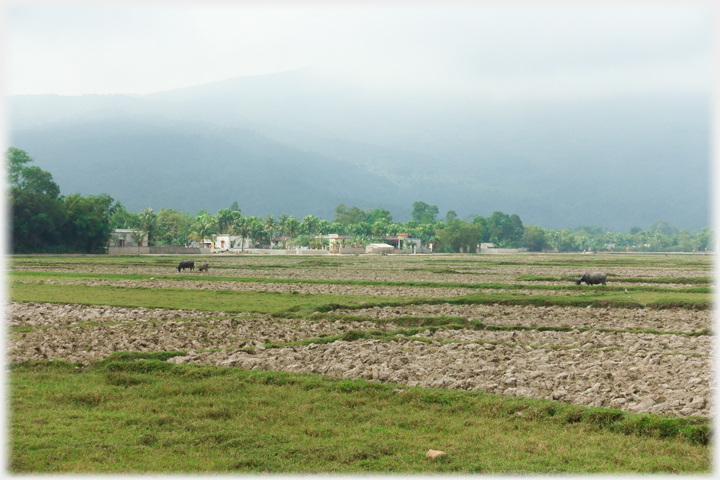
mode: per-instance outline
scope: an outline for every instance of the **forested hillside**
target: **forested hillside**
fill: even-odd
[[[633,227],[647,228],[660,218],[680,228],[698,230],[709,223],[709,99],[703,96],[649,94],[645,96],[597,98],[578,102],[556,98],[544,101],[495,101],[449,92],[443,98],[419,93],[377,91],[363,86],[339,83],[310,69],[255,77],[246,77],[149,95],[21,96],[9,97],[11,144],[33,153],[40,167],[52,171],[64,192],[107,193],[134,211],[145,207],[216,211],[237,199],[248,214],[264,216],[278,212],[329,217],[338,203],[390,209],[397,220],[410,220],[412,200],[422,198],[443,210],[456,209],[459,216],[488,215],[497,210],[515,212],[527,221],[558,229],[598,224],[621,232]]]

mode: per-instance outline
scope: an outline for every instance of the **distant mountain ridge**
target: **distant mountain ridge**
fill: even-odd
[[[415,97],[374,91],[356,85],[339,83],[310,69],[263,76],[247,77],[146,95],[14,96],[8,98],[11,145],[27,151],[41,167],[52,172],[64,193],[107,193],[135,212],[143,207],[217,211],[237,200],[245,214],[262,215],[288,213],[301,217],[312,213],[332,220],[336,204],[388,208],[397,220],[409,220],[412,202],[419,200],[440,206],[441,215],[453,208],[461,217],[471,214],[489,215],[496,210],[519,214],[524,222],[556,229],[597,224],[619,232],[663,218],[676,227],[697,230],[709,224],[709,99],[702,96],[657,96],[599,99],[577,102],[495,102],[459,97]]]

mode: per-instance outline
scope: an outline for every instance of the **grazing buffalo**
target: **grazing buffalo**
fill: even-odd
[[[199,271],[203,271],[207,272],[208,270],[208,265],[207,263],[203,263],[199,268]]]
[[[183,269],[188,268],[192,271],[194,270],[194,261],[181,261],[177,268],[179,273]]]
[[[599,284],[606,285],[607,275],[603,272],[586,272],[580,277],[575,279],[576,285],[580,285],[583,281],[588,285],[592,285]]]

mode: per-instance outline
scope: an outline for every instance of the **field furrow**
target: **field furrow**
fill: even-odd
[[[121,351],[155,352],[166,351],[191,351],[186,357],[176,357],[170,361],[273,370],[326,374],[346,378],[364,378],[408,385],[476,390],[513,396],[551,399],[588,406],[608,406],[634,412],[648,412],[682,416],[710,414],[710,371],[712,347],[712,336],[595,331],[551,331],[529,330],[511,331],[429,328],[413,335],[398,333],[388,340],[354,341],[335,340],[325,345],[321,339],[353,332],[402,332],[402,328],[391,322],[285,319],[270,316],[197,311],[24,303],[11,303],[10,326],[14,329],[9,342],[9,356],[14,363],[30,360],[59,360],[88,363]],[[475,315],[489,325],[494,319],[508,324],[508,318],[523,318],[524,322],[564,318],[577,327],[577,314],[585,315],[593,325],[607,328],[609,324],[598,319],[612,319],[618,313],[601,308],[591,312],[575,308],[537,308],[524,317],[521,312],[529,307],[504,307],[501,316],[493,306],[473,306]],[[709,312],[626,311],[627,322],[612,322],[615,328],[639,328],[638,315],[649,325],[683,316],[695,323],[673,324],[673,328],[704,325],[709,321]],[[434,310],[419,311],[427,315],[470,313],[441,304]],[[380,320],[382,309],[362,311]],[[288,348],[265,348],[265,344],[286,344]],[[297,344],[313,340],[309,345]]]
[[[713,310],[665,309],[661,310],[651,309],[582,308],[555,306],[472,305],[432,304],[387,307],[373,307],[353,309],[336,309],[332,313],[342,315],[363,316],[376,319],[391,320],[396,317],[409,316],[457,316],[472,320],[478,320],[489,324],[507,326],[585,328],[597,329],[603,328],[628,330],[645,329],[678,332],[694,332],[712,329],[714,314]]]

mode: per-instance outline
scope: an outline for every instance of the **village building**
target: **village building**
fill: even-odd
[[[421,245],[421,240],[407,233],[399,233],[394,236],[387,236],[383,238],[384,243],[391,245],[398,250],[408,249],[415,253],[420,251]]]
[[[245,239],[238,235],[220,234],[215,236],[214,242],[211,240],[203,240],[202,245],[217,249],[245,249],[252,248],[252,240],[246,237]]]
[[[112,231],[108,244],[108,247],[139,247],[148,246],[148,233],[135,229],[116,229]]]

